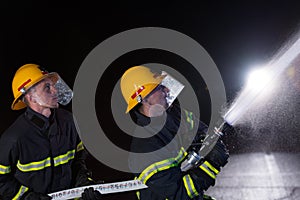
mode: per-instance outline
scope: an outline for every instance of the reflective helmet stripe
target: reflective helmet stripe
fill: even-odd
[[[21,91],[23,93],[21,90],[29,83],[31,82],[31,79],[29,79],[26,81],[22,84],[20,84],[22,85],[18,87],[18,91]],[[25,90],[24,91],[25,93]]]
[[[142,86],[131,96],[132,99],[136,99],[134,98],[137,97],[145,88],[146,87]]]

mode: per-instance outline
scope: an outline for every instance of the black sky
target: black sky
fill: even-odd
[[[26,63],[37,63],[43,65],[50,71],[56,71],[60,73],[68,84],[72,86],[77,72],[84,59],[93,48],[106,39],[116,34],[129,29],[140,27],[152,26],[170,28],[181,32],[193,38],[207,50],[220,70],[226,89],[228,100],[233,99],[245,81],[245,77],[251,65],[266,61],[271,58],[290,37],[299,30],[300,16],[300,4],[296,1],[263,1],[250,1],[246,2],[234,1],[193,1],[188,3],[168,1],[163,3],[147,2],[138,2],[111,4],[92,3],[88,1],[78,3],[65,1],[58,5],[53,2],[45,3],[32,3],[24,2],[20,4],[13,2],[2,3],[1,12],[0,51],[0,70],[2,91],[0,101],[1,124],[0,129],[1,133],[12,122],[19,113],[10,110],[10,105],[13,100],[11,89],[11,81],[17,68]]]
[[[11,88],[11,82],[15,72],[20,66],[26,63],[37,63],[42,65],[50,71],[56,71],[60,73],[68,84],[72,87],[78,69],[85,58],[92,49],[106,39],[120,32],[134,28],[152,26],[170,28],[181,32],[191,37],[204,47],[213,59],[219,69],[225,84],[228,100],[232,100],[244,83],[246,74],[252,64],[264,62],[271,58],[292,35],[300,29],[300,3],[296,1],[237,1],[227,0],[225,1],[193,1],[189,2],[169,1],[162,3],[156,3],[152,1],[143,1],[113,4],[109,5],[100,2],[96,2],[83,1],[79,3],[68,1],[64,1],[57,4],[53,2],[45,3],[32,3],[24,2],[20,3],[12,2],[1,3],[0,20],[1,24],[0,35],[0,82],[1,88],[0,103],[1,133],[13,122],[20,112],[10,110],[10,106],[13,99]]]

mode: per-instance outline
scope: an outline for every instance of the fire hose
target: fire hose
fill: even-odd
[[[84,189],[92,187],[96,190],[100,192],[102,194],[114,193],[123,192],[143,189],[148,187],[139,180],[131,180],[129,181],[116,182],[104,184],[89,185],[89,186],[78,187],[70,189],[60,191],[48,194],[54,200],[61,200],[72,199],[81,197],[81,195],[84,191]]]

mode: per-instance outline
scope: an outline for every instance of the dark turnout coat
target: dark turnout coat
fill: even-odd
[[[72,187],[74,176],[79,167],[74,165],[80,165],[85,164],[83,161],[85,157],[84,149],[76,130],[71,112],[61,109],[54,109],[51,116],[48,118],[28,108],[2,135],[0,139],[0,199],[20,199],[25,192],[30,191],[38,192],[44,194],[65,189]]]
[[[141,114],[136,110],[131,112],[131,115],[134,120],[140,127],[137,128],[135,132],[135,136],[132,141],[131,147],[131,151],[139,154],[139,155],[131,153],[129,157],[129,166],[138,179],[140,180],[149,187],[138,192],[138,197],[142,200],[174,200],[197,199],[202,199],[202,195],[203,193],[200,184],[196,181],[187,173],[180,172],[180,163],[185,157],[187,148],[183,144],[194,139],[193,135],[193,131],[196,131],[198,135],[205,135],[207,128],[205,124],[195,119],[192,113],[185,110],[182,113],[178,104],[173,104],[166,112],[164,116],[152,118],[147,117]]]

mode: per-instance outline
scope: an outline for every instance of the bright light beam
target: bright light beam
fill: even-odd
[[[232,125],[234,125],[239,118],[249,109],[259,95],[261,96],[264,94],[268,93],[269,88],[270,88],[273,76],[272,69],[271,71],[269,66],[265,66],[265,67],[260,68],[253,71],[249,74],[245,87],[241,92],[239,96],[235,101],[227,112],[224,117],[225,121]]]
[[[251,75],[252,78],[248,81],[248,85],[244,88],[226,113],[223,118],[227,122],[232,126],[236,124],[237,122],[246,112],[253,104],[253,103],[258,96],[266,95],[271,86],[275,84],[274,80],[281,74],[300,53],[300,38],[298,35],[298,38],[281,56],[271,60],[267,66],[262,69],[267,71],[263,72],[255,72],[254,75]]]
[[[247,83],[247,87],[251,90],[260,90],[262,88],[267,87],[265,86],[269,83],[271,79],[270,74],[266,69],[262,68],[263,69],[257,69],[251,72],[250,73],[248,77]]]

